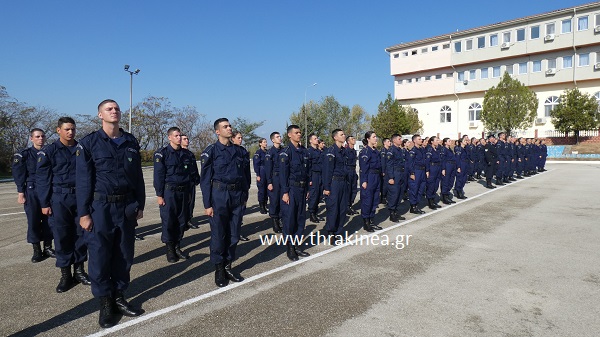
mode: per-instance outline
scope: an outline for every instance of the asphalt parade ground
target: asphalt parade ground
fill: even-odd
[[[306,250],[312,255],[293,264],[286,258],[284,246],[261,244],[260,236],[272,238],[271,226],[267,216],[259,214],[254,185],[241,231],[252,240],[239,243],[234,269],[246,280],[218,289],[214,283],[214,267],[209,260],[209,228],[202,208],[199,190],[194,220],[201,228],[187,231],[181,248],[192,256],[189,260],[172,264],[166,262],[164,245],[160,240],[160,220],[152,183],[152,169],[143,170],[148,198],[145,213],[136,231],[146,240],[137,241],[131,285],[126,294],[132,304],[144,307],[145,314],[135,318],[123,317],[112,329],[101,329],[97,324],[99,304],[87,286],[78,285],[62,295],[55,292],[60,273],[51,258],[36,264],[31,263],[32,247],[26,243],[26,221],[22,206],[17,203],[16,189],[13,182],[0,183],[0,335],[31,336],[324,336],[596,336],[600,330],[600,178],[600,163],[596,162],[548,163],[548,171],[493,190],[486,189],[483,182],[470,182],[465,188],[467,199],[434,211],[422,205],[427,213],[420,216],[405,214],[406,220],[395,224],[386,219],[388,212],[380,206],[374,223],[381,223],[383,230],[341,246],[307,245]],[[357,214],[346,226],[351,233],[369,234],[361,230],[362,221]],[[324,222],[314,224],[307,221],[306,234],[322,229]]]

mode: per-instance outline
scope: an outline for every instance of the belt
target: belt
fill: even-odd
[[[305,181],[289,181],[289,184],[292,186],[304,188],[307,185]]]
[[[67,194],[71,194],[75,193],[76,189],[75,187],[66,187],[68,188],[60,187],[54,187],[52,188],[53,192],[58,193]]]
[[[174,191],[180,192],[184,192],[188,190],[190,186],[188,185],[177,185],[167,184],[166,183],[165,188]]]
[[[322,171],[320,170],[312,170],[312,173],[319,173]]]
[[[442,164],[439,162],[431,162],[430,165],[433,166],[438,166]]]
[[[368,170],[368,173],[375,174],[380,174],[381,172],[381,170],[377,169],[372,169]]]
[[[393,169],[395,170],[399,170],[404,171],[405,169],[405,167],[403,166],[394,166]]]
[[[450,163],[454,164],[457,162],[454,160],[447,160],[446,163]]]
[[[346,177],[342,176],[334,176],[333,175],[332,180],[341,181],[345,181],[346,179]]]
[[[241,190],[241,183],[226,184],[218,181],[213,181],[212,184],[213,187],[220,190],[235,191]]]
[[[131,194],[108,195],[106,195],[101,193],[95,192],[94,195],[94,200],[100,201],[104,201],[110,203],[122,203],[133,197],[133,195]]]
[[[425,166],[417,165],[415,165],[415,170],[425,170]]]

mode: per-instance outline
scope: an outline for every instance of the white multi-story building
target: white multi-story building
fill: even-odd
[[[524,136],[554,136],[550,112],[558,102],[558,98],[565,89],[577,88],[600,99],[600,1],[578,6],[489,25],[393,46],[386,49],[390,56],[391,73],[395,79],[394,96],[402,105],[408,105],[417,110],[419,117],[424,124],[424,135],[436,135],[455,138],[460,135],[481,136],[485,130],[480,120],[484,94],[487,89],[498,84],[503,73],[507,72],[536,92],[539,102],[537,117],[531,129],[517,131]]]

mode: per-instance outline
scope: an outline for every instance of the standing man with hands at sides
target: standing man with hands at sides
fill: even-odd
[[[233,144],[230,140],[232,136],[232,128],[227,118],[219,118],[214,123],[215,132],[218,137],[217,142],[208,146],[201,155],[201,162],[200,185],[205,213],[209,218],[211,232],[210,251],[210,261],[215,264],[215,283],[219,288],[227,285],[228,281],[239,282],[243,280],[241,276],[234,275],[231,268],[232,261],[236,259],[236,249],[239,239],[239,228],[242,216],[243,194],[247,187],[244,172],[244,158],[240,147]]]
[[[48,217],[42,214],[40,204],[35,187],[37,160],[38,153],[45,144],[46,138],[44,131],[38,128],[35,128],[30,131],[30,140],[33,146],[14,154],[12,166],[12,173],[18,192],[18,203],[24,205],[24,209],[27,217],[27,242],[32,244],[33,250],[31,261],[35,263],[39,262],[48,257],[55,258],[55,252],[52,248],[52,243],[53,235],[48,223]],[[43,251],[40,243],[43,241],[44,245]]]
[[[243,223],[243,215],[245,214],[246,206],[249,196],[249,190],[251,183],[250,160],[249,153],[242,145],[243,140],[242,133],[238,131],[233,131],[232,133],[233,135],[231,139],[233,144],[239,147],[241,152],[244,159],[244,165],[243,170],[245,181],[245,189],[243,195],[242,217],[240,218],[239,231],[239,241],[249,241],[249,238],[241,234],[241,227]]]
[[[359,213],[352,208],[356,197],[358,193],[358,175],[356,171],[357,159],[357,153],[354,147],[356,142],[356,138],[350,135],[346,137],[346,146],[345,150],[346,158],[346,167],[348,171],[347,175],[349,188],[348,195],[348,206],[347,215],[355,215]]]
[[[326,156],[323,165],[323,195],[326,196],[326,222],[325,227],[326,235],[340,237],[343,233],[346,216],[348,200],[347,173],[347,169],[345,166],[345,153],[344,149],[345,135],[343,130],[339,129],[332,130],[332,137],[335,143],[326,150]]]
[[[48,217],[53,233],[56,249],[56,265],[61,271],[61,277],[56,290],[59,293],[65,292],[72,288],[76,283],[91,285],[90,281],[84,269],[84,263],[87,259],[87,248],[84,238],[84,232],[77,222],[76,179],[76,147],[77,143],[75,139],[76,129],[75,121],[69,117],[61,117],[58,121],[57,130],[59,140],[46,147],[38,153],[38,161],[36,173],[36,189],[42,209],[42,213]],[[73,275],[71,271],[71,265],[73,265]]]
[[[124,293],[130,282],[130,270],[133,262],[135,239],[135,229],[138,220],[142,218],[145,205],[145,189],[141,166],[140,147],[134,136],[120,128],[121,110],[115,100],[107,99],[98,104],[98,116],[102,121],[102,128],[81,139],[76,149],[76,197],[80,226],[85,230],[84,237],[88,246],[89,264],[88,268],[93,296],[99,298],[101,306],[98,324],[105,329],[117,324],[113,306],[124,316],[137,316],[143,314],[143,310],[132,306],[125,300]]]
[[[269,201],[269,215],[272,219],[273,223],[273,231],[276,233],[282,233],[281,222],[280,207],[281,197],[279,173],[279,154],[282,149],[281,145],[282,141],[279,132],[272,132],[270,136],[273,146],[270,148],[265,157],[265,165],[267,185]]]
[[[410,207],[410,213],[417,214],[422,214],[426,213],[419,208],[419,203],[425,191],[426,185],[426,178],[425,155],[422,146],[423,141],[420,135],[416,134],[412,136],[412,141],[414,145],[410,151],[407,160],[406,167],[409,175],[408,180],[409,197]]]
[[[290,140],[290,144],[280,154],[280,182],[282,194],[283,233],[287,240],[287,257],[292,261],[298,261],[298,256],[305,257],[311,255],[305,252],[300,248],[302,244],[301,240],[304,231],[306,219],[306,203],[310,178],[310,163],[308,150],[300,143],[302,136],[299,126],[295,125],[290,125],[287,130],[287,134]]]
[[[194,182],[198,170],[194,156],[190,151],[181,147],[181,137],[180,128],[172,127],[167,130],[169,144],[154,154],[154,185],[162,223],[162,230],[161,241],[167,246],[166,257],[168,262],[174,263],[181,259],[186,260],[190,257],[181,250],[181,242],[189,219],[190,189]]]
[[[308,137],[310,146],[308,148],[309,157],[311,170],[309,174],[310,178],[308,208],[310,215],[310,221],[314,223],[319,223],[320,221],[318,217],[318,205],[322,195],[322,161],[323,159],[322,152],[319,148],[319,143],[320,141],[316,134],[312,134]]]
[[[194,154],[189,148],[189,137],[185,134],[181,133],[181,147],[191,152],[196,169],[191,172],[189,209],[189,213],[187,221],[187,227],[190,228],[197,229],[200,227],[198,225],[191,222],[193,216],[193,212],[195,207],[196,191],[196,187],[199,183],[199,175],[196,162],[196,158]]]
[[[267,188],[265,166],[265,158],[267,146],[267,141],[264,137],[259,140],[259,149],[255,153],[253,160],[253,166],[256,176],[256,182],[258,191],[257,195],[258,199],[260,214],[267,214],[268,212],[266,207],[267,203]]]

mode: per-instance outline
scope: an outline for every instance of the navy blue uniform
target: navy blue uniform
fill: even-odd
[[[388,184],[383,182],[387,181],[387,178],[383,177],[385,176],[385,168],[387,165],[386,161],[389,148],[382,147],[382,151],[378,151],[380,158],[381,167],[384,168],[380,176],[380,184],[379,182],[380,189],[381,199],[385,199],[387,198],[388,190]]]
[[[495,145],[488,141],[485,146],[484,159],[486,163],[485,175],[487,184],[490,185],[493,177],[496,172],[498,163],[498,159],[497,148]]]
[[[544,171],[547,158],[548,155],[547,146],[546,144],[541,144],[540,147],[540,156],[541,154],[540,163],[540,170]]]
[[[485,149],[484,147],[481,143],[476,146],[476,150],[475,151],[477,154],[476,173],[478,176],[484,171],[486,166],[485,159]]]
[[[460,146],[456,146],[454,149],[455,153],[455,158],[457,166],[457,172],[456,179],[454,187],[458,194],[463,192],[465,184],[466,184],[468,171],[470,163],[466,149]],[[460,172],[458,171],[460,168]]]
[[[297,245],[304,231],[306,218],[306,200],[310,179],[310,166],[309,153],[305,147],[301,145],[297,147],[290,144],[281,152],[279,157],[280,165],[280,184],[282,196],[287,193],[289,197],[289,205],[282,202],[283,234],[294,239]]]
[[[239,240],[239,228],[242,216],[243,195],[246,190],[245,162],[241,147],[230,143],[224,145],[218,141],[205,149],[201,156],[201,164],[200,185],[205,209],[212,208],[214,213],[209,219],[211,231],[210,254],[210,259],[214,264],[227,263],[235,260],[236,247]]]
[[[266,151],[259,148],[253,157],[253,167],[256,177],[260,177],[260,181],[257,181],[257,187],[258,191],[257,195],[259,203],[266,203],[267,199],[267,183],[265,165],[265,161]]]
[[[360,179],[361,193],[360,197],[361,201],[361,214],[362,218],[369,219],[374,218],[377,207],[379,203],[380,189],[380,185],[382,174],[381,154],[377,150],[367,146],[365,151],[361,155],[359,159],[360,169]],[[366,188],[362,187],[365,182],[367,184]]]
[[[279,148],[272,146],[267,152],[265,159],[265,167],[266,171],[267,185],[272,184],[273,189],[268,191],[269,201],[269,216],[272,218],[280,218],[280,213],[281,193],[280,189],[279,168],[279,160],[278,162],[279,154],[283,148]]]
[[[443,154],[441,147],[434,148],[429,144],[426,149],[425,164],[426,170],[429,174],[429,177],[426,178],[426,196],[428,199],[432,199],[436,197],[437,190],[439,189],[442,175],[441,172],[444,169],[442,165],[443,161],[444,161]]]
[[[385,178],[384,184],[389,185],[388,187],[387,208],[391,211],[398,211],[402,199],[404,194],[404,188],[406,180],[405,161],[405,157],[403,149],[394,145],[392,145],[387,153],[386,159]],[[390,186],[389,181],[390,179],[394,179],[394,184]]]
[[[356,149],[347,147],[345,149],[347,175],[348,187],[348,207],[351,208],[354,203],[356,197],[358,193],[358,185],[357,187],[358,179],[358,175],[356,171],[357,156]]]
[[[469,144],[465,146],[466,154],[467,152],[468,164],[467,173],[468,177],[474,176],[473,175],[475,171],[475,164],[476,158],[475,147],[473,144]]]
[[[195,172],[197,172],[197,167],[195,159],[193,155],[189,150],[181,148],[176,150],[169,144],[154,154],[154,188],[157,196],[163,198],[165,203],[159,207],[162,224],[162,231],[161,240],[163,243],[172,242],[178,243],[183,237],[184,231],[188,229],[186,225],[189,220],[190,194],[190,187],[195,184]]]
[[[88,247],[89,259],[88,267],[93,295],[97,297],[111,297],[114,293],[126,290],[130,282],[130,271],[134,255],[135,230],[137,213],[145,207],[145,189],[141,166],[140,147],[134,136],[120,129],[121,137],[112,140],[101,128],[80,140],[76,153],[76,184],[77,212],[80,217],[90,215],[94,224],[90,232],[85,232],[84,236]]]
[[[53,237],[48,221],[48,217],[42,214],[39,200],[36,191],[36,174],[37,156],[39,151],[33,146],[23,150],[18,153],[14,154],[12,166],[12,173],[17,189],[18,193],[25,193],[25,200],[24,209],[26,214],[28,226],[27,233],[27,242],[34,244],[40,243],[42,241],[46,242],[50,245]]]
[[[506,160],[505,145],[503,141],[502,140],[498,140],[498,141],[495,146],[496,146],[497,153],[498,159],[498,164],[496,168],[496,179],[499,180],[503,180],[504,176],[504,173],[506,169]]]
[[[347,169],[345,165],[345,159],[344,148],[334,144],[326,150],[326,159],[323,163],[323,190],[331,192],[326,198],[326,221],[325,230],[331,234],[340,235],[343,233],[343,228],[346,218],[348,194],[347,177]]]
[[[318,204],[322,197],[323,183],[322,184],[323,155],[322,151],[317,148],[313,148],[311,145],[308,149],[311,171],[310,169],[310,180],[309,193],[308,208],[309,212],[314,214],[318,213]]]
[[[55,240],[56,266],[60,268],[87,261],[87,248],[84,237],[84,231],[80,225],[77,214],[76,187],[76,146],[66,146],[58,140],[38,152],[38,161],[36,175],[36,191],[42,208],[51,207],[52,212],[48,219]]]
[[[525,165],[526,147],[523,145],[519,143],[516,147],[517,158],[516,161],[516,172],[517,176],[522,176],[524,169]]]
[[[457,170],[457,164],[455,154],[452,149],[446,147],[442,147],[443,157],[443,162],[442,164],[446,174],[442,176],[441,191],[442,195],[451,195],[451,190],[455,183],[456,176]]]
[[[407,159],[407,165],[408,175],[414,175],[415,179],[408,178],[409,198],[410,204],[414,206],[418,205],[421,198],[425,191],[426,186],[425,161],[424,149],[415,146],[409,151],[409,155]]]

